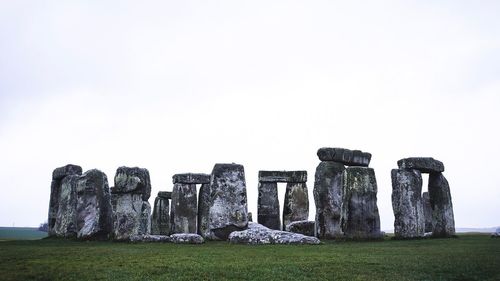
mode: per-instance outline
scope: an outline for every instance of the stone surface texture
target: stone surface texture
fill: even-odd
[[[432,232],[433,228],[432,223],[432,209],[431,207],[429,194],[428,192],[424,192],[422,195],[422,199],[423,211],[425,219],[425,233]]]
[[[112,190],[112,193],[117,194],[126,194],[130,193],[137,194],[141,194],[144,201],[146,201],[150,198],[151,190],[151,185],[149,173],[147,169],[135,167],[118,167],[114,180],[115,185]]]
[[[204,243],[204,241],[203,237],[197,234],[191,233],[179,233],[177,234],[172,234],[170,237],[170,242],[178,244],[200,244]]]
[[[151,219],[151,234],[156,235],[170,235],[170,205],[169,200],[164,197],[157,196],[154,203],[152,216]]]
[[[291,222],[290,224],[286,225],[285,231],[290,232],[302,234],[308,236],[315,236],[315,221],[311,221],[303,220],[304,221],[299,221]]]
[[[258,218],[257,216],[258,223],[263,225],[271,229],[279,230],[281,229],[280,210],[280,206],[277,187],[277,182],[259,182],[258,187],[258,203],[257,207],[258,211]]]
[[[58,208],[54,226],[52,232],[55,236],[59,237],[72,238],[77,236],[77,209],[76,209],[78,200],[76,191],[76,187],[79,176],[77,175],[68,175],[62,179],[59,192],[58,204]]]
[[[186,173],[182,174],[175,174],[173,177],[173,182],[174,184],[178,183],[191,184],[206,184],[210,183],[210,176],[209,174],[195,173]]]
[[[197,233],[203,237],[211,238],[211,234],[209,226],[210,204],[210,184],[202,184],[200,188],[198,199],[198,206],[197,229]]]
[[[170,191],[159,191],[157,195],[159,197],[165,199],[171,199],[172,197],[172,192]]]
[[[171,242],[171,240],[170,236],[166,235],[136,235],[130,237],[130,242],[154,242],[156,243],[161,242],[165,243],[167,242]]]
[[[383,238],[380,229],[380,221],[377,203],[377,185],[374,170],[370,168],[362,167],[349,167],[344,170],[343,197],[341,220],[342,229],[344,233],[344,237],[348,239],[378,239]]]
[[[191,184],[175,183],[173,189],[172,193],[171,218],[171,223],[170,225],[172,234],[179,233],[197,233],[197,214],[198,210],[197,203],[197,197],[196,184]]]
[[[431,207],[432,209],[432,220],[433,228],[432,237],[449,237],[455,235],[455,226],[453,208],[451,195],[448,181],[446,179],[442,173],[430,173],[428,187]]]
[[[421,174],[418,170],[394,169],[391,171],[392,185],[392,205],[395,218],[394,227],[395,238],[403,239],[410,238],[416,238],[423,237],[425,232],[425,219],[421,195],[422,187],[422,178]]]
[[[324,239],[333,239],[342,237],[343,233],[341,227],[341,208],[343,195],[343,172],[345,169],[344,165],[340,163],[327,161],[323,161],[316,167],[315,179],[313,192],[316,208],[316,215],[315,219],[316,225],[316,232],[315,236]]]
[[[295,183],[302,182],[307,182],[307,171],[259,171],[259,182],[291,182]]]
[[[359,150],[351,150],[343,148],[332,148],[324,147],[317,150],[317,155],[321,161],[331,161],[341,163],[348,166],[361,166],[368,167],[371,159],[371,153],[363,152]]]
[[[444,171],[444,166],[442,162],[434,159],[431,157],[411,157],[402,159],[397,162],[399,169],[413,169],[418,170],[423,173],[435,173],[435,172],[439,173]]]
[[[292,222],[297,221],[307,220],[309,213],[309,208],[308,191],[306,183],[300,183],[288,182],[286,188],[285,195],[285,199],[283,211],[283,231],[286,226]]]
[[[269,244],[320,244],[320,240],[315,237],[307,236],[300,234],[277,230],[273,230],[266,227],[257,223],[252,223],[252,222],[248,224],[248,230],[238,231],[232,232],[229,236],[229,241],[233,243],[254,245]]]

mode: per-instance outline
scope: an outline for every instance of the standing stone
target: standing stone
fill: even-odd
[[[259,182],[258,187],[258,223],[263,225],[271,229],[280,230],[281,223],[280,218],[280,206],[279,202],[277,186],[277,182]]]
[[[422,195],[423,213],[424,213],[425,221],[425,232],[428,233],[428,232],[432,232],[433,229],[432,224],[432,209],[431,207],[429,194],[428,192],[424,192]]]
[[[58,204],[58,208],[54,226],[52,230],[54,235],[60,237],[72,238],[77,236],[77,203],[78,199],[77,197],[76,188],[78,180],[79,175],[69,175],[62,178],[59,193]]]
[[[341,213],[343,182],[343,172],[345,168],[343,164],[334,162],[321,162],[316,169],[314,188],[313,192],[316,206],[316,216],[315,220],[316,224],[315,230],[316,232],[315,236],[320,238],[331,239],[338,238],[343,235],[341,228]]]
[[[418,170],[394,169],[391,171],[392,185],[392,205],[395,218],[394,225],[395,238],[415,238],[424,236],[425,224],[425,219],[421,197],[422,183],[422,178],[421,174]]]
[[[210,204],[210,184],[201,184],[200,191],[198,201],[198,218],[197,223],[198,231],[197,233],[203,237],[207,238],[211,235],[209,226]]]
[[[346,238],[351,239],[378,239],[383,237],[380,231],[380,222],[377,204],[377,185],[374,171],[372,168],[360,167],[348,167],[344,172],[343,197],[341,221],[342,229]]]
[[[449,237],[455,235],[455,226],[453,209],[451,196],[448,182],[442,173],[430,173],[428,189],[429,191],[430,202],[432,210],[433,231],[432,236],[437,237]]]
[[[171,218],[171,234],[180,233],[197,233],[197,197],[196,184],[192,184],[176,183],[173,188],[172,195]]]
[[[213,234],[211,238],[216,239],[227,240],[230,233],[234,231],[240,231],[246,229],[248,224],[247,209],[247,196],[244,169],[242,165],[234,164],[216,164],[213,169],[212,173],[210,190],[211,190],[210,198],[209,229]]]
[[[151,233],[154,235],[170,235],[170,208],[169,199],[171,199],[171,192],[161,192],[161,190],[155,200],[151,222]]]
[[[49,205],[48,220],[48,225],[49,229],[48,232],[49,236],[55,235],[54,227],[55,227],[58,210],[59,206],[59,202],[62,180],[65,177],[69,175],[82,175],[82,168],[79,166],[70,164],[65,166],[57,168],[53,171],[52,176],[51,189]]]
[[[286,226],[292,222],[299,221],[308,220],[309,211],[308,190],[305,182],[296,183],[292,182],[288,182],[286,187],[285,198],[283,213],[283,230],[285,230]]]
[[[120,240],[128,240],[133,236],[150,234],[151,221],[150,219],[151,207],[148,201],[151,191],[151,186],[148,169],[139,168],[119,167],[114,178],[115,186],[111,188],[111,201],[114,213],[114,226],[113,231],[115,239]]]
[[[77,179],[76,187],[77,201],[77,237],[81,239],[108,239],[112,231],[113,223],[113,218],[108,181],[106,175],[102,172],[96,169],[93,169],[86,172]]]

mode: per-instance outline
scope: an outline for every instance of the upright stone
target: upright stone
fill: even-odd
[[[76,188],[77,198],[78,198],[77,205],[77,237],[81,239],[109,239],[113,226],[113,216],[111,204],[109,187],[107,177],[103,172],[96,169],[92,169],[84,173],[82,176],[78,177]]]
[[[391,171],[392,185],[392,205],[395,218],[394,225],[395,238],[416,238],[424,236],[425,224],[425,219],[421,197],[422,183],[422,178],[421,174],[418,170],[394,169]]]
[[[343,164],[334,162],[327,162],[325,161],[320,163],[316,169],[314,188],[313,192],[316,206],[316,216],[315,220],[316,224],[315,228],[316,236],[323,239],[332,239],[342,237],[343,234],[341,228],[341,213],[343,182],[343,172],[345,168]]]
[[[197,197],[196,184],[175,183],[172,192],[171,221],[171,234],[180,233],[197,233]]]
[[[205,238],[210,238],[211,234],[210,233],[209,223],[210,207],[210,183],[206,184],[202,184],[200,188],[198,199],[198,221],[197,219],[198,234]]]
[[[277,182],[259,182],[258,187],[258,223],[263,225],[271,229],[280,230],[281,223],[280,220],[280,206],[278,197]]]
[[[57,215],[59,206],[59,202],[62,180],[65,177],[69,175],[82,175],[82,168],[79,166],[70,164],[65,166],[57,168],[53,171],[52,176],[51,189],[49,205],[48,220],[48,225],[49,229],[48,232],[49,236],[55,235],[55,231],[54,229],[56,222]]]
[[[159,192],[157,197],[155,199],[151,221],[151,233],[154,235],[170,235],[170,206],[169,201],[171,198],[171,192]]]
[[[449,237],[455,235],[455,226],[453,208],[451,195],[448,182],[442,173],[430,173],[429,180],[429,184],[428,188],[429,192],[430,202],[432,210],[432,218],[433,230],[432,235],[435,237]]]
[[[431,207],[429,194],[428,192],[424,192],[422,195],[423,213],[424,213],[425,221],[425,232],[428,233],[428,232],[432,232],[433,229],[432,224],[432,209]]]
[[[380,221],[377,203],[377,187],[374,169],[363,167],[349,167],[344,170],[343,199],[341,221],[342,229],[346,238],[351,239],[378,239],[383,237],[380,231]]]
[[[309,213],[309,208],[308,191],[307,186],[305,182],[289,182],[286,187],[285,198],[283,213],[283,230],[285,230],[286,226],[292,222],[307,220]]]
[[[247,209],[247,196],[244,169],[242,165],[234,164],[216,164],[213,169],[212,173],[210,190],[211,190],[210,200],[209,227],[211,233],[213,233],[212,239],[216,239],[227,240],[230,233],[234,231],[240,231],[246,229],[248,224]]]
[[[69,175],[62,178],[59,193],[58,204],[58,208],[54,226],[52,230],[54,235],[60,237],[72,238],[77,236],[78,229],[77,228],[77,203],[78,199],[77,197],[76,188],[78,180],[79,175]]]

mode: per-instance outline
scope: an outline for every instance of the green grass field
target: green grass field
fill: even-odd
[[[37,228],[27,227],[0,227],[0,241],[5,240],[30,240],[39,239],[43,238],[47,236],[47,232],[38,231]]]
[[[456,239],[432,239],[405,241],[388,240],[381,242],[329,242],[316,246],[271,245],[261,246],[233,245],[226,242],[209,242],[202,245],[150,244],[133,244],[113,242],[84,242],[48,239],[32,241],[0,241],[0,275],[2,280],[201,280],[219,280],[223,279],[246,280],[435,280],[500,280],[500,239],[493,239],[485,235],[461,235]]]

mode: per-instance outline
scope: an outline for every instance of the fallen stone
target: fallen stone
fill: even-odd
[[[247,196],[244,169],[242,165],[234,164],[216,164],[213,169],[210,188],[211,192],[209,218],[209,229],[213,234],[212,239],[217,239],[226,240],[231,232],[246,229],[248,224],[247,209]]]
[[[399,169],[414,169],[418,170],[423,173],[442,172],[444,171],[444,166],[442,162],[434,159],[430,157],[413,157],[407,158],[402,159],[397,162]]]
[[[151,192],[151,184],[150,179],[149,172],[146,168],[130,167],[122,167],[124,166],[118,168],[114,180],[115,186],[112,188],[111,193],[127,193],[142,194],[142,198],[145,202],[149,199]]]
[[[173,177],[173,182],[174,184],[178,183],[191,184],[206,184],[210,183],[210,175],[208,174],[194,173],[186,173],[182,174],[175,174]]]
[[[258,216],[257,218],[259,223],[271,229],[279,230],[281,229],[280,210],[280,206],[277,187],[277,182],[259,182],[258,187],[258,206],[257,204],[258,211]]]
[[[109,187],[107,177],[103,172],[93,168],[77,178],[76,186],[77,202],[77,237],[80,239],[108,239],[112,233],[113,223],[113,216],[110,197]]]
[[[455,235],[455,226],[452,200],[448,182],[442,173],[430,173],[428,187],[431,207],[432,209],[433,232],[433,237],[450,237]]]
[[[197,197],[196,184],[187,184],[175,183],[173,189],[172,193],[171,218],[171,228],[170,233],[174,234],[177,233],[197,233]]]
[[[296,221],[291,223],[286,226],[285,231],[290,232],[302,234],[308,236],[315,236],[315,221],[310,221],[305,220],[301,221]]]
[[[142,194],[127,193],[125,194],[111,194],[111,200],[114,213],[114,225],[113,229],[114,239],[119,240],[128,240],[133,236],[150,234],[151,221],[150,218],[151,208],[150,204],[142,199],[143,198]]]
[[[130,242],[135,242],[133,243],[142,242],[152,242],[159,243],[157,242],[164,243],[171,242],[171,240],[170,236],[166,235],[136,235],[130,237]]]
[[[345,238],[350,239],[379,239],[383,237],[380,231],[380,221],[377,203],[377,185],[374,170],[366,167],[349,167],[344,170],[343,198],[341,218],[341,223]]]
[[[286,188],[285,195],[285,199],[283,213],[283,231],[287,225],[291,223],[290,222],[307,220],[309,213],[309,208],[308,191],[306,183],[294,183],[288,182]]]
[[[229,241],[232,243],[253,245],[270,244],[320,244],[320,240],[315,237],[307,236],[300,234],[277,230],[272,230],[262,225],[255,223],[249,222],[247,230],[239,231],[232,232],[229,236]]]
[[[317,155],[321,161],[331,161],[341,163],[348,166],[363,166],[368,167],[371,159],[371,153],[363,152],[359,150],[351,150],[343,148],[333,148],[323,147],[318,150]]]
[[[191,233],[178,233],[176,234],[172,234],[170,237],[170,242],[178,244],[200,244],[204,243],[204,241],[203,237],[197,234]]]
[[[76,190],[77,183],[79,176],[77,175],[68,175],[61,180],[61,185],[59,193],[58,204],[58,208],[54,226],[52,230],[54,235],[58,237],[73,238],[77,236],[78,229],[77,228],[77,204],[78,200]]]
[[[316,236],[322,239],[333,239],[342,237],[343,233],[341,227],[341,213],[343,182],[343,172],[345,169],[344,165],[340,163],[327,161],[322,161],[316,169],[314,188],[313,192],[316,206],[316,215],[315,219],[316,225]]]
[[[305,182],[307,181],[307,171],[259,171],[259,182],[290,182],[294,183]]]
[[[394,227],[395,238],[397,239],[416,238],[423,237],[425,232],[425,219],[421,195],[422,185],[422,178],[421,173],[417,170],[408,170],[394,169],[391,171],[392,185],[392,205],[395,218]]]
[[[432,232],[433,229],[432,224],[432,209],[431,207],[429,194],[428,192],[424,192],[422,195],[422,201],[424,217],[425,225],[425,232]]]
[[[55,169],[52,174],[52,179],[55,180],[60,180],[69,175],[82,175],[82,168],[79,166],[71,164],[68,164],[68,165],[61,167]]]
[[[197,229],[197,233],[205,238],[210,238],[212,235],[209,227],[210,203],[211,202],[210,197],[210,184],[202,184],[200,188],[198,199],[198,206]]]
[[[151,234],[156,235],[170,235],[170,207],[169,200],[164,197],[160,196],[160,191],[155,199],[152,216],[151,221]]]

